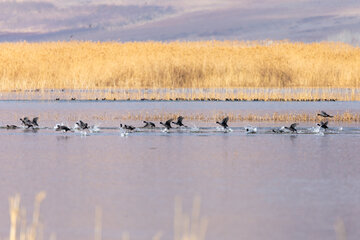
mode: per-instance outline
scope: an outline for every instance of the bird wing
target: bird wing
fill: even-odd
[[[179,116],[178,118],[178,122],[182,122],[184,118],[185,117]]]
[[[174,119],[170,119],[166,121],[165,125],[170,125],[173,120]]]
[[[36,125],[38,125],[37,120],[38,122],[38,119],[40,118],[36,117],[32,119],[34,120],[32,122]]]
[[[229,119],[228,115],[227,117],[226,117],[222,120],[222,124],[227,124],[227,123]]]
[[[321,111],[322,114],[326,116],[328,116],[328,115],[325,111]]]
[[[327,126],[328,122],[327,120],[326,122],[322,122],[321,121],[322,125]]]
[[[299,123],[294,123],[290,125],[290,128],[295,128],[298,124]]]

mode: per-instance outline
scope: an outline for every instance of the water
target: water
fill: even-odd
[[[167,134],[159,130],[130,133],[126,136],[121,136],[116,117],[117,111],[129,111],[135,114],[144,109],[148,111],[203,111],[207,113],[218,109],[222,111],[272,111],[275,107],[284,110],[317,112],[321,108],[331,113],[345,109],[358,112],[360,108],[358,103],[287,103],[269,105],[265,103],[220,104],[195,103],[182,106],[178,103],[121,103],[15,102],[0,102],[0,125],[18,123],[18,116],[41,114],[39,122],[42,129],[34,131],[0,129],[1,161],[0,180],[0,237],[7,237],[9,224],[8,209],[8,197],[21,192],[22,202],[30,214],[35,194],[44,189],[48,195],[41,207],[41,219],[44,224],[45,239],[52,232],[56,233],[57,239],[90,239],[94,237],[95,205],[103,208],[103,239],[120,239],[123,232],[128,232],[131,239],[150,239],[159,231],[163,232],[163,239],[173,239],[174,200],[176,196],[182,197],[184,210],[190,213],[193,197],[201,196],[201,216],[207,217],[209,224],[205,239],[336,239],[334,225],[339,219],[344,222],[348,239],[357,239],[360,234],[358,223],[360,219],[360,178],[359,149],[360,133],[358,124],[332,124],[329,133],[323,134],[312,132],[312,123],[301,123],[298,134],[273,134],[270,129],[290,123],[271,123],[258,127],[256,134],[246,134],[244,129],[245,123],[237,122],[231,124],[232,132],[226,133],[217,130],[215,124],[195,122],[201,131],[175,130]],[[100,131],[85,135],[78,132],[63,133],[54,131],[52,127],[62,119],[73,124],[72,120],[100,113],[110,114]],[[57,120],[50,120],[57,115]]]

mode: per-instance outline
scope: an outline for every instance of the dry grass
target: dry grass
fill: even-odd
[[[358,89],[360,85],[360,49],[339,43],[314,43],[310,44],[282,42],[269,42],[206,41],[202,42],[172,42],[168,43],[152,42],[119,43],[111,42],[98,43],[90,42],[0,43],[0,91],[39,89],[133,89],[188,88],[192,89],[215,88],[229,89],[238,88],[259,88],[266,89],[257,93],[256,91],[248,93],[217,94],[226,98],[251,99],[324,99],[339,98],[331,95],[331,88],[345,88]],[[294,89],[303,88],[307,89],[298,95],[294,92],[284,96],[277,92],[273,92],[267,88],[281,88]],[[216,98],[216,93],[210,94],[201,91],[196,98]],[[195,98],[186,96],[182,93],[176,92],[172,95],[164,98]],[[329,93],[316,92],[317,88],[330,89]],[[144,97],[149,99],[157,98],[156,92]],[[347,98],[357,98],[349,92]],[[137,98],[135,93],[128,98]],[[191,93],[196,95],[196,90]]]
[[[26,210],[20,206],[20,197],[18,194],[9,198],[10,227],[9,240],[40,240],[44,239],[43,232],[43,224],[39,221],[40,217],[40,205],[46,196],[46,192],[39,192],[35,199],[33,218],[31,224],[27,225],[26,220]],[[208,219],[200,216],[200,208],[201,204],[200,197],[195,197],[193,203],[191,214],[184,213],[181,199],[178,196],[175,200],[174,225],[174,240],[205,240],[205,238],[208,226]],[[100,207],[96,207],[95,212],[95,233],[94,240],[102,240],[102,210]],[[345,225],[343,220],[339,218],[333,225],[337,240],[346,240],[347,237]],[[152,240],[161,240],[163,233],[160,231],[153,236]],[[130,240],[130,234],[123,231],[121,239],[124,240]],[[54,240],[56,239],[56,235],[52,233],[49,239]]]

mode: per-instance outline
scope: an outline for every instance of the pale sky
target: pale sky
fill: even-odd
[[[0,41],[17,41],[21,40],[34,41],[81,40],[104,41],[138,41],[155,40],[160,41],[183,40],[234,39],[241,40],[287,39],[306,42],[331,40],[348,42],[355,45],[360,43],[360,0],[269,0],[265,1],[257,0],[95,0],[0,0]]]

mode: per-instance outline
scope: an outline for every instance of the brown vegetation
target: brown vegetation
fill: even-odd
[[[360,88],[360,49],[342,43],[306,43],[272,42],[205,41],[203,42],[172,42],[168,43],[152,42],[119,43],[113,42],[96,43],[90,42],[0,43],[0,91],[39,89],[85,89],[89,90],[102,89],[174,89],[185,88],[189,89],[220,88],[230,90],[236,88],[253,88],[253,92],[247,93],[219,94],[222,98],[253,99],[257,98],[268,100],[284,99],[291,100],[291,93],[293,98],[316,99],[346,99],[357,98],[348,93],[344,96],[340,96],[336,91],[332,96],[332,88],[342,89],[347,88],[356,89]],[[300,93],[293,92],[284,96],[277,92],[272,93],[271,88],[290,89],[306,89]],[[200,91],[196,96],[200,98],[215,98],[216,93],[208,94]],[[171,97],[193,99],[185,94],[177,92]],[[157,97],[155,93],[142,96],[149,99]],[[322,94],[319,88],[325,89],[326,95]],[[119,98],[125,98],[123,94],[117,94]],[[256,88],[260,88],[258,96]],[[137,98],[133,94],[130,98]]]

